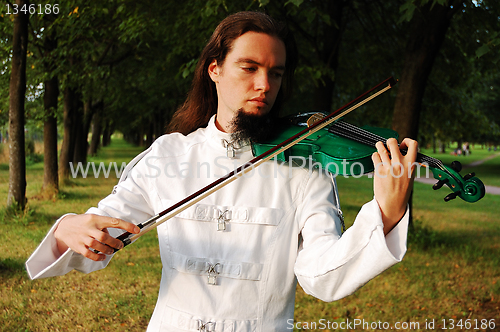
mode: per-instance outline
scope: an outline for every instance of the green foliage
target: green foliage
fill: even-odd
[[[43,161],[43,155],[36,153],[35,148],[35,142],[36,141],[31,138],[27,138],[25,141],[25,151],[26,165],[30,165],[38,163]]]
[[[8,119],[9,102],[9,84],[11,64],[10,63],[10,57],[12,45],[13,23],[12,19],[13,17],[6,14],[6,6],[2,5],[0,9],[0,127],[7,123]]]
[[[35,154],[35,144],[33,140],[29,139],[28,139],[26,140],[25,141],[25,154],[26,156],[30,155]]]
[[[417,7],[414,0],[410,1],[408,1],[403,4],[400,8],[401,16],[399,19],[398,23],[407,22],[411,21],[413,17],[414,12],[417,8]]]
[[[424,226],[420,220],[414,220],[410,228],[409,233],[408,241],[410,245],[417,246],[423,250],[427,250],[432,248],[446,245],[446,240],[442,237],[440,232],[438,232],[427,226]]]
[[[303,0],[289,0],[286,4],[285,2],[285,6],[289,4],[290,3],[296,6],[296,7],[300,7],[300,5],[305,1]]]
[[[490,51],[490,49],[488,45],[486,44],[484,44],[476,50],[476,57],[480,58],[482,56]]]
[[[410,22],[414,15],[414,13],[430,3],[431,8],[436,5],[448,5],[459,4],[459,1],[447,0],[406,0],[405,3],[400,6],[400,16],[398,21],[398,25],[404,22]]]
[[[498,30],[500,22],[492,16],[500,9],[496,3],[488,3],[483,1],[476,4],[463,4],[460,10],[455,15],[445,41],[438,56],[429,80],[425,95],[420,134],[424,141],[429,142],[433,137],[442,141],[457,140],[480,142],[489,142],[500,141],[498,126],[500,119],[490,111],[485,100],[490,99],[495,99],[498,92],[491,88],[498,79],[499,73],[494,63],[497,57],[494,52],[483,53],[481,57],[476,56],[484,40],[489,40],[492,30]]]
[[[34,210],[28,207],[23,210],[16,209],[13,205],[9,207],[5,207],[0,210],[0,224],[5,224],[12,223],[18,227],[22,226],[26,226],[33,221],[36,214]]]
[[[417,11],[427,5],[453,4],[457,9],[444,45],[438,56],[424,98],[420,127],[420,138],[428,142],[437,137],[441,139],[498,140],[498,119],[490,105],[497,92],[488,88],[496,85],[499,36],[499,4],[485,0],[476,2],[435,0],[409,0],[393,2],[377,2],[361,0],[311,1],[294,0],[260,1],[190,0],[184,2],[115,0],[96,4],[81,0],[61,2],[59,15],[31,15],[30,20],[30,40],[28,57],[26,118],[29,126],[41,128],[45,114],[43,110],[43,81],[55,75],[59,76],[61,93],[66,86],[76,87],[85,101],[103,101],[106,117],[112,120],[113,128],[128,134],[142,133],[152,123],[162,126],[185,98],[199,54],[217,23],[230,13],[242,10],[263,10],[286,21],[294,32],[301,53],[294,96],[284,113],[313,110],[317,91],[328,84],[332,86],[332,109],[338,107],[380,81],[392,75],[397,78],[402,67],[401,55],[408,37],[408,25]],[[0,72],[0,126],[6,125],[8,117],[8,93],[12,28],[12,17],[5,15],[5,6],[0,9]],[[395,91],[350,115],[349,120],[357,124],[390,126]],[[56,48],[50,49],[46,43],[49,37],[56,40]],[[340,30],[341,41],[332,40],[331,36]],[[62,119],[62,92],[57,114]],[[464,129],[472,123],[475,131]],[[341,5],[341,10],[333,10],[333,5]],[[40,4],[52,4],[47,0],[42,0]],[[334,57],[338,48],[338,62]]]

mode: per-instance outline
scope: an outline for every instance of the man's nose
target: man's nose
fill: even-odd
[[[260,72],[257,76],[256,74],[254,85],[255,85],[255,90],[261,90],[266,92],[269,91],[270,87],[270,79],[269,74],[264,72]]]

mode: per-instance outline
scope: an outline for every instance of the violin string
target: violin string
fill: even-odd
[[[333,131],[341,136],[369,145],[374,145],[379,139],[376,134],[369,135],[372,134],[367,132],[347,123],[341,121],[336,123],[331,127]]]
[[[386,138],[353,125],[341,120],[331,124],[328,130],[329,132],[358,142],[370,146],[375,146],[376,142],[382,141],[387,149],[386,143],[385,145]],[[440,160],[417,152],[416,161],[420,163],[425,163],[429,166],[439,169],[451,176],[453,178],[455,178]],[[323,114],[319,113],[313,116],[316,120],[321,120],[324,116]],[[400,149],[403,153],[407,154],[407,149]]]
[[[341,121],[337,127],[342,129],[342,133],[351,136],[347,138],[349,138],[371,146],[375,145],[376,142],[380,141],[385,142],[386,138],[375,134],[345,122]],[[417,155],[417,161],[422,162],[426,162],[431,165],[435,165],[439,167],[440,161],[434,158],[421,154]],[[353,136],[349,133],[355,133],[359,136]],[[403,152],[407,152],[406,149],[402,149]],[[364,139],[358,139],[358,137],[362,137]]]
[[[343,121],[338,121],[330,127],[329,131],[333,133],[353,140],[366,145],[373,146],[379,141],[384,142],[386,141],[386,138],[380,136],[358,127]],[[419,153],[417,153],[417,161],[421,163],[426,163],[431,166],[444,170],[445,170],[444,166],[441,161],[435,158]],[[408,152],[405,148],[400,150],[404,152]]]

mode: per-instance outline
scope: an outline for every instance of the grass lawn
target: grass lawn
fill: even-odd
[[[429,184],[415,183],[413,206],[414,223],[409,236],[408,252],[403,262],[391,268],[347,298],[331,303],[326,303],[304,294],[300,287],[297,291],[295,322],[296,330],[323,331],[321,323],[332,325],[357,319],[368,324],[368,330],[384,330],[372,328],[378,323],[380,328],[385,323],[401,330],[415,330],[416,325],[408,325],[419,323],[422,331],[432,323],[436,329],[458,330],[487,330],[494,321],[496,330],[500,329],[500,197],[488,194],[479,202],[471,204],[458,199],[445,203],[446,188],[434,192]],[[25,215],[15,215],[0,209],[0,331],[144,331],[155,305],[161,272],[161,268],[155,232],[151,232],[132,245],[117,253],[108,268],[87,275],[74,271],[61,277],[30,281],[24,269],[24,262],[40,242],[57,217],[69,211],[81,213],[107,195],[117,181],[115,177],[95,179],[91,174],[85,179],[72,179],[62,186],[58,198],[50,201],[36,199],[43,176],[43,164],[37,163],[29,166],[27,176],[29,205]],[[349,227],[361,206],[373,197],[371,180],[364,177],[359,179],[338,177],[342,209]],[[114,139],[112,146],[103,149],[92,161],[104,163],[128,161],[141,150]],[[470,170],[488,185],[500,185],[500,156]],[[0,163],[0,201],[6,202],[8,187],[8,165]],[[475,148],[470,156],[459,158],[464,165],[485,158],[494,153]],[[447,163],[457,156],[434,155]],[[364,330],[358,324],[357,330]]]

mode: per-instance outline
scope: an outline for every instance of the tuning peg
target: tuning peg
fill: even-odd
[[[439,181],[435,183],[432,188],[435,190],[438,190],[439,189],[450,180],[446,179],[443,179],[445,180],[437,180]]]
[[[460,162],[458,161],[453,161],[451,164],[451,168],[455,171],[459,173],[462,169],[462,166]]]
[[[476,173],[472,172],[468,174],[463,177],[464,181],[466,181],[475,176],[475,174]]]
[[[447,202],[451,200],[456,198],[458,195],[459,194],[454,192],[452,193],[451,193],[444,198],[444,201]]]

